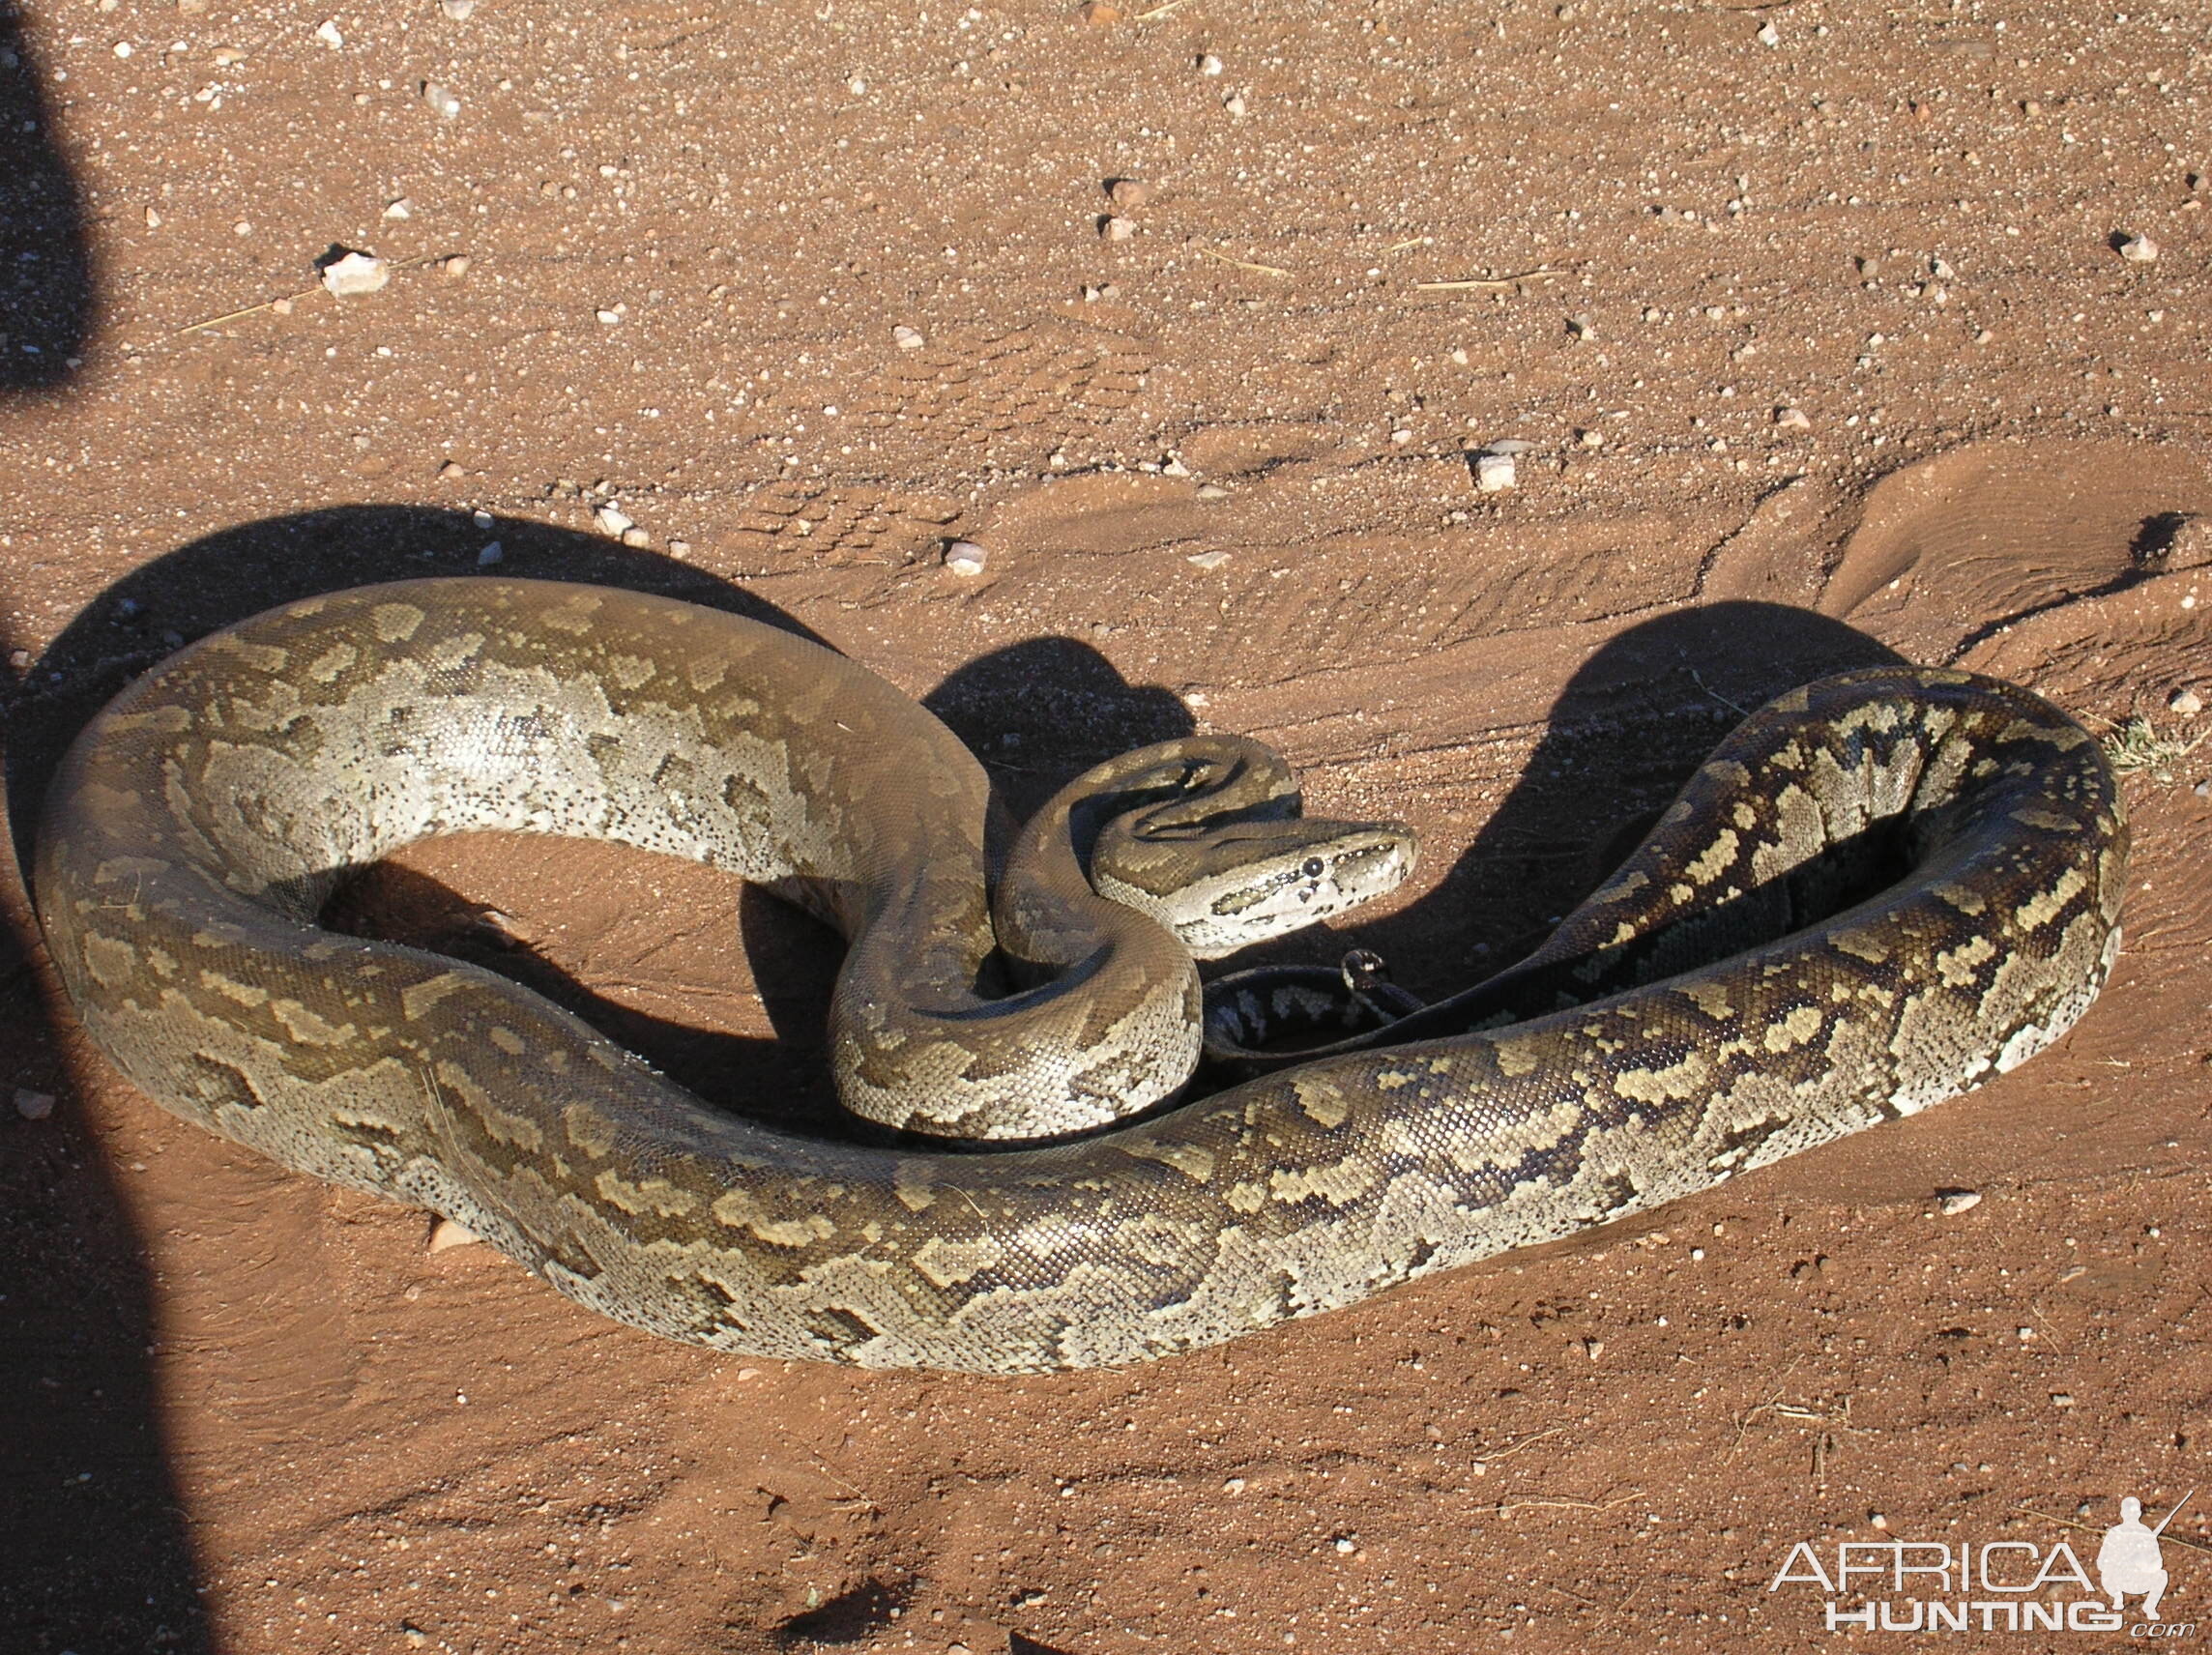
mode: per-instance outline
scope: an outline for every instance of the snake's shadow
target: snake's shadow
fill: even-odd
[[[1371,920],[1355,915],[1339,929],[1298,933],[1223,963],[1219,970],[1276,963],[1333,963],[1351,946],[1382,954],[1398,981],[1430,1001],[1468,986],[1528,952],[1627,857],[1703,758],[1746,713],[1791,687],[1831,673],[1898,662],[1896,653],[1857,630],[1811,611],[1763,602],[1731,601],[1668,613],[1635,624],[1606,643],[1562,687],[1518,781],[1440,881],[1417,900]]]

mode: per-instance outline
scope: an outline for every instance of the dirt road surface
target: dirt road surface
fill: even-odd
[[[1739,710],[1827,668],[1899,655],[2009,675],[2128,741],[2137,850],[2126,950],[2106,999],[2062,1046],[1976,1095],[1564,1247],[1434,1278],[1353,1310],[1141,1371],[990,1381],[723,1360],[594,1319],[479,1245],[430,1252],[425,1217],[294,1177],[166,1118],[104,1068],[53,999],[16,886],[0,952],[0,1389],[9,1496],[0,1524],[0,1645],[34,1655],[858,1651],[1811,1650],[1844,1645],[1824,1609],[2085,1599],[2098,1537],[2134,1494],[2154,1522],[2211,1473],[2209,856],[2212,586],[2212,129],[2203,0],[2126,12],[2043,0],[1777,5],[1180,0],[1147,8],[717,0],[658,3],[40,0],[0,18],[0,626],[15,830],[73,724],[173,643],[298,593],[432,570],[593,578],[780,613],[930,701],[1025,803],[1102,753],[1199,726],[1278,742],[1330,813],[1404,816],[1430,849],[1411,890],[1305,956],[1365,944],[1430,994],[1508,961],[1601,876]],[[486,907],[530,944],[509,954],[708,1093],[819,1098],[810,1033],[834,959],[822,939],[693,871],[596,847],[456,842],[416,852],[361,895],[364,922],[467,943]],[[1840,1543],[2031,1547],[2042,1589],[1867,1574],[1824,1591]],[[2212,1616],[2204,1495],[2165,1530],[2170,1618]],[[380,292],[332,297],[315,261],[347,248],[388,261]],[[2001,1614],[1943,1647],[2087,1648],[2086,1633],[2006,1632]],[[951,537],[985,547],[980,573],[944,566]]]

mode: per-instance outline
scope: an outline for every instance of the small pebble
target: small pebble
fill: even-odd
[[[1771,22],[1762,26],[1757,33],[1755,38],[1761,44],[1771,48],[1779,46],[1781,37],[1779,32]]]
[[[426,1251],[433,1255],[457,1247],[479,1242],[481,1238],[464,1226],[450,1218],[439,1218],[433,1226],[427,1240]]]
[[[2187,716],[2195,716],[2202,711],[2204,705],[2200,694],[2192,687],[2175,691],[2168,703],[2169,711]]]
[[[114,55],[120,59],[127,59],[131,56],[134,49],[131,42],[126,41],[114,43],[113,51]]]
[[[472,15],[478,0],[441,0],[441,8],[445,15],[451,20],[457,22],[465,21]]]
[[[1349,1537],[1339,1536],[1332,1541],[1333,1549],[1340,1554],[1351,1554],[1356,1552],[1357,1548],[1355,1541]]]
[[[1393,445],[1400,446],[1408,445],[1412,441],[1414,434],[1411,428],[1399,427],[1391,430],[1389,434],[1389,439]]]
[[[383,218],[404,220],[411,218],[413,205],[410,199],[403,197],[391,201],[383,211]]]
[[[452,255],[438,261],[437,267],[442,275],[450,279],[459,279],[467,275],[472,265],[472,260],[466,255]]]
[[[1879,1530],[1888,1530],[1889,1524],[1885,1515],[1877,1512],[1871,1514],[1869,1520],[1872,1526]]]
[[[1487,452],[1499,455],[1517,455],[1532,451],[1537,444],[1526,439],[1508,438],[1495,441],[1485,447]]]
[[[1084,24],[1095,26],[1106,26],[1120,21],[1123,15],[1121,9],[1108,0],[1085,0],[1085,4],[1078,8],[1077,15]]]
[[[1196,67],[1203,75],[1218,76],[1224,73],[1224,62],[1213,54],[1208,53],[1197,58]]]
[[[478,554],[477,563],[479,566],[489,566],[500,563],[504,556],[503,543],[495,539],[483,546]]]
[[[2016,1337],[2020,1342],[2024,1343],[2032,1342],[2036,1336],[2034,1328],[2030,1326],[2021,1326],[2016,1329]]]
[[[1594,340],[1597,336],[1597,331],[1593,321],[1586,316],[1573,316],[1566,319],[1566,327],[1571,335],[1580,340]]]
[[[1593,1362],[1601,1357],[1605,1349],[1605,1341],[1594,1338],[1590,1338],[1584,1341],[1586,1356]]]
[[[1955,1216],[1970,1210],[1982,1204],[1983,1196],[1978,1191],[1956,1189],[1938,1192],[1937,1209],[1945,1216]]]
[[[667,550],[669,555],[678,561],[685,561],[690,557],[692,550],[691,542],[682,539],[673,539],[668,543]]]
[[[620,539],[634,526],[634,520],[612,503],[595,508],[593,514],[595,525],[608,537]]]
[[[1231,560],[1231,555],[1228,551],[1214,550],[1186,556],[1186,562],[1203,571],[1210,571],[1219,567]]]
[[[1231,94],[1223,100],[1223,106],[1227,113],[1233,117],[1242,117],[1248,112],[1249,102],[1242,91]]]
[[[901,324],[892,328],[892,338],[897,347],[904,350],[920,349],[926,344],[925,336],[918,331],[909,325]]]
[[[2051,1395],[2052,1404],[2057,1408],[2069,1408],[2075,1406],[2075,1398],[2071,1393],[2061,1392],[2055,1392]]]
[[[868,84],[863,76],[854,75],[847,83],[848,92],[855,96],[862,96],[868,91]]]
[[[441,479],[457,479],[465,476],[465,470],[458,462],[449,461],[440,467],[438,475]]]
[[[451,119],[457,117],[461,111],[462,105],[460,100],[449,89],[441,83],[427,81],[422,84],[422,95],[424,102],[442,118]]]
[[[1774,415],[1774,422],[1779,428],[1794,430],[1806,430],[1812,427],[1812,420],[1801,408],[1790,405],[1778,408]]]
[[[379,291],[389,283],[391,272],[386,260],[371,254],[349,250],[340,257],[324,266],[321,271],[322,285],[335,296],[342,297],[363,295]]]
[[[1178,479],[1187,479],[1193,474],[1179,455],[1171,453],[1160,464],[1160,475]]]
[[[333,48],[342,48],[345,43],[342,35],[334,19],[326,19],[314,30],[315,38]]]
[[[945,566],[957,575],[968,577],[977,576],[984,572],[988,560],[988,552],[979,543],[965,539],[956,539],[946,546],[944,559]]]
[[[1137,233],[1138,227],[1134,220],[1119,216],[1111,216],[1102,220],[1099,232],[1104,239],[1110,242],[1123,242],[1129,240]]]
[[[15,1089],[14,1102],[18,1115],[26,1120],[39,1120],[46,1118],[52,1114],[56,1100],[52,1094],[21,1088]]]
[[[1117,208],[1132,210],[1146,206],[1151,199],[1151,187],[1143,181],[1131,178],[1121,178],[1113,181],[1108,191],[1110,199]]]
[[[472,522],[478,529],[488,529],[492,527],[495,520],[492,513],[480,508],[472,510]]]
[[[156,229],[160,227],[162,221],[159,213],[154,207],[148,206],[144,211],[144,221],[147,228]]]
[[[2160,247],[2147,236],[2137,234],[2127,238],[2118,248],[2119,255],[2128,262],[2144,263],[2155,261],[2160,255]]]
[[[1231,492],[1229,488],[1216,482],[1209,481],[1201,484],[1195,492],[1198,499],[1205,500],[1216,500],[1228,498]]]
[[[599,308],[595,313],[597,321],[604,325],[612,326],[621,324],[623,317],[619,310],[606,308]]]
[[[1474,463],[1474,478],[1478,491],[1486,494],[1502,492],[1513,489],[1517,482],[1517,469],[1514,457],[1510,454],[1487,452],[1476,456]]]
[[[8,658],[10,666],[15,669],[20,671],[28,668],[32,657],[27,650],[18,649],[9,653]]]
[[[650,533],[641,527],[633,526],[624,530],[620,536],[621,543],[633,548],[646,548],[652,545]]]

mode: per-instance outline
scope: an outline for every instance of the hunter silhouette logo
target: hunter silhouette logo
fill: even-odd
[[[2121,1500],[2121,1522],[2107,1530],[2096,1555],[2099,1582],[2116,1612],[2122,1609],[2124,1596],[2140,1594],[2143,1618],[2155,1621],[2168,1582],[2159,1536],[2193,1495],[2192,1490],[2152,1528],[2140,1522],[2141,1504],[2134,1495]]]
[[[2197,1624],[2158,1619],[2170,1583],[2160,1536],[2195,1495],[2192,1489],[2153,1526],[2142,1522],[2142,1502],[2132,1495],[2119,1501],[2119,1521],[2105,1530],[2094,1558],[2095,1580],[2065,1539],[2047,1546],[2013,1537],[1990,1541],[1839,1540],[1828,1554],[1802,1540],[1792,1547],[1767,1588],[1770,1594],[1788,1585],[1815,1585],[1828,1598],[1821,1610],[1825,1629],[1932,1634],[1951,1631],[2110,1633],[2125,1630],[2129,1638],[2150,1640],[2194,1639]],[[2130,1624],[2124,1612],[2128,1598],[2139,1599],[2140,1621]]]

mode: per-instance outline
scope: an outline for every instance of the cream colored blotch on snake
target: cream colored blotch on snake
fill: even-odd
[[[2110,772],[2084,732],[2024,690],[1953,672],[1884,668],[1818,682],[1755,713],[1701,769],[1647,840],[1499,1000],[1478,990],[1421,1014],[1412,1043],[1344,1051],[1109,1131],[1049,1147],[975,1154],[789,1137],[718,1114],[529,991],[441,956],[317,930],[313,914],[333,876],[405,839],[463,824],[547,828],[588,815],[597,833],[698,856],[701,812],[728,808],[772,852],[802,850],[826,869],[885,854],[926,886],[942,848],[973,884],[982,820],[932,821],[924,800],[964,792],[967,758],[928,716],[851,662],[730,616],[616,591],[456,580],[345,593],[243,623],[151,673],[86,729],[58,776],[38,852],[36,896],[54,960],[90,1033],[128,1075],[171,1110],[316,1176],[424,1205],[478,1232],[580,1302],[650,1331],[729,1351],[996,1373],[1117,1364],[1187,1350],[1360,1299],[1404,1280],[1636,1212],[1970,1088],[2050,1044],[2087,1008],[2115,952],[2126,838]],[[854,891],[817,878],[809,894],[832,915]],[[1891,882],[1868,897],[1850,883],[1874,868]],[[695,780],[715,771],[748,778],[729,793]]]

